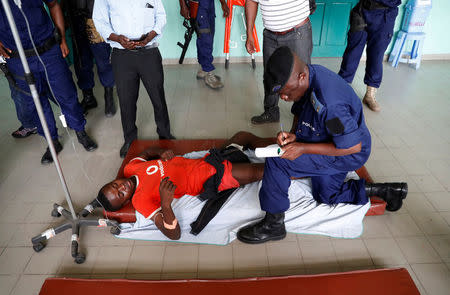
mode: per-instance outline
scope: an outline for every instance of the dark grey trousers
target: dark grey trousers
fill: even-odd
[[[264,67],[265,67],[269,58],[278,47],[287,46],[298,55],[301,60],[308,64],[311,64],[311,56],[313,47],[312,38],[312,30],[310,20],[302,26],[284,35],[277,35],[268,30],[264,29],[263,36],[263,55]],[[264,103],[264,110],[268,112],[275,117],[279,117],[279,110],[278,106],[279,94],[271,95],[265,92]]]
[[[124,50],[114,48],[112,54],[111,59],[119,100],[122,124],[125,142],[129,142],[137,138],[137,128],[135,124],[136,119],[137,103],[139,92],[140,80],[142,80],[152,103],[154,110],[154,114],[158,135],[165,137],[170,137],[170,122],[165,98],[164,85],[164,74],[162,64],[162,58],[158,48],[143,49],[137,50]]]

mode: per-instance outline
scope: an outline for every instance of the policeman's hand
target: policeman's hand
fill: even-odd
[[[172,202],[176,187],[173,183],[173,182],[169,180],[169,177],[165,177],[165,178],[161,180],[159,189],[161,201],[161,206],[164,207],[170,206]]]
[[[160,155],[161,160],[166,161],[171,159],[175,157],[175,155],[173,151],[173,150],[168,149],[168,150],[163,151]]]
[[[185,5],[184,5],[180,8],[180,12],[181,16],[182,16],[186,19],[190,19],[190,15],[188,7]]]
[[[62,54],[62,55],[65,59],[69,53],[70,52],[67,44],[65,40],[62,40],[61,44],[60,45],[61,50]]]
[[[304,143],[297,142],[293,142],[288,144],[287,145],[282,147],[282,149],[284,152],[281,157],[281,158],[290,160],[294,160],[303,154],[304,148]]]
[[[253,36],[254,35],[247,35],[246,45],[246,49],[249,54],[252,54],[256,52],[255,43]]]
[[[130,40],[130,39],[123,35],[119,35],[117,39],[117,43],[118,42],[126,49],[134,49],[136,47],[136,43]]]
[[[9,54],[13,51],[12,50],[8,48],[5,47],[1,41],[0,44],[0,56],[3,56],[5,58],[10,58]]]
[[[224,0],[221,4],[223,13],[223,17],[226,18],[229,16],[230,11],[228,6]]]
[[[281,146],[284,146],[296,141],[296,135],[292,133],[284,132],[279,132],[277,135],[277,144]]]

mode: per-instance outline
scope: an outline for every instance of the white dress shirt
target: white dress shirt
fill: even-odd
[[[155,47],[159,45],[157,41],[161,38],[162,32],[166,23],[166,14],[161,0],[95,0],[93,15],[93,19],[96,29],[105,40],[114,48],[124,49],[120,43],[108,40],[109,36],[113,33],[126,36],[130,39],[138,39],[144,34],[154,31],[158,34],[146,45]]]

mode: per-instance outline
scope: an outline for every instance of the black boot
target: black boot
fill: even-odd
[[[92,89],[88,89],[86,90],[82,90],[83,94],[83,99],[80,104],[81,104],[82,107],[85,114],[86,114],[88,110],[93,108],[97,107],[97,102]]]
[[[112,117],[116,113],[116,109],[113,96],[113,87],[105,87],[104,100],[105,98],[105,116],[108,117]]]
[[[47,147],[46,151],[42,157],[41,160],[41,164],[45,165],[53,162],[53,158],[50,151],[49,147]],[[62,151],[63,147],[59,141],[57,140],[59,139],[54,139],[53,142],[53,144],[57,154]]]
[[[249,225],[245,227],[240,229],[237,234],[237,238],[244,243],[255,244],[263,243],[272,240],[280,240],[285,238],[286,232],[284,222],[285,213],[272,214],[266,211],[266,216],[259,222],[255,224]]]
[[[277,109],[271,111],[265,110],[262,114],[257,116],[253,116],[251,119],[251,123],[257,125],[268,123],[276,123],[280,121],[280,116],[278,106]]]
[[[120,156],[121,158],[125,158],[125,156],[126,156],[131,145],[133,141],[126,141],[123,145],[120,150]]]
[[[76,131],[77,139],[78,137],[78,142],[84,147],[86,151],[92,151],[96,149],[97,149],[98,146],[97,145],[87,134],[84,130],[82,131]]]
[[[400,209],[402,205],[403,199],[405,199],[407,195],[408,191],[408,187],[407,183],[366,183],[365,188],[366,195],[369,197],[374,196],[378,197],[386,201],[387,204],[385,208],[389,211],[396,211]]]
[[[162,140],[175,140],[176,138],[171,134],[167,135],[169,136],[165,136],[159,135],[159,139]]]

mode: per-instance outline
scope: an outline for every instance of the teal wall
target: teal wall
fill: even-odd
[[[425,31],[427,34],[424,47],[424,54],[450,54],[450,40],[448,31],[450,30],[450,17],[448,13],[450,10],[450,0],[433,0],[433,8],[425,26]],[[179,0],[163,0],[164,5],[167,15],[167,23],[160,46],[161,53],[164,58],[178,59],[182,49],[176,45],[178,41],[183,41],[185,29],[182,25],[183,18],[179,15]],[[245,49],[245,41],[240,40],[243,33],[245,39],[245,31],[241,15],[244,11],[244,8],[235,6],[234,11],[234,17],[230,39],[237,42],[237,48],[230,48],[230,55],[236,57],[243,57],[248,55]],[[222,16],[220,2],[216,0],[216,31],[213,56],[218,57],[226,56],[223,52],[225,19]],[[191,44],[186,54],[186,58],[195,58],[196,54],[195,37],[193,37]],[[260,14],[258,13],[256,24],[259,39],[262,47],[262,35],[263,27]],[[396,32],[401,22],[403,14],[403,6],[402,4],[396,24]],[[408,0],[403,0],[404,4]],[[261,53],[256,54],[261,56]]]
[[[163,58],[179,58],[182,49],[176,45],[178,41],[184,42],[184,35],[185,29],[182,25],[183,19],[179,13],[179,0],[163,0],[167,16],[167,23],[163,33],[163,37],[160,41],[160,48]],[[237,48],[230,48],[230,55],[240,57],[245,56],[249,56],[245,49],[245,42],[246,41],[241,41],[241,35],[244,34],[244,40],[245,40],[245,30],[241,15],[244,11],[244,7],[234,6],[234,17],[232,27],[230,40],[237,42]],[[216,57],[221,57],[226,55],[223,52],[224,39],[225,19],[222,12],[220,2],[217,0],[215,1],[216,11],[216,29],[213,54]],[[196,48],[195,44],[196,40],[196,36],[194,36],[186,54],[186,58],[196,58]],[[262,20],[259,12],[256,21],[256,26],[261,47],[262,49],[262,33],[263,29]],[[262,55],[260,52],[258,55]]]

